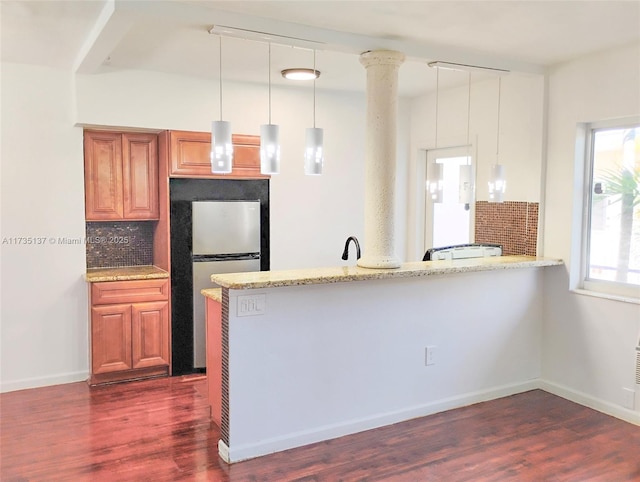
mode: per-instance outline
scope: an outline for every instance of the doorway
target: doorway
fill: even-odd
[[[474,242],[473,230],[475,210],[475,203],[471,202],[467,204],[460,202],[460,166],[472,164],[472,159],[469,146],[442,148],[426,151],[426,164],[437,163],[442,165],[443,179],[442,203],[435,203],[430,196],[425,196],[424,223],[424,241],[423,252],[434,247],[443,247]],[[475,185],[475,178],[471,181]],[[426,173],[424,181],[426,186]]]

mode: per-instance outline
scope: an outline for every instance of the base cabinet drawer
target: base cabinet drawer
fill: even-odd
[[[151,279],[149,280],[119,281],[98,282],[92,283],[91,290],[92,305],[129,303],[168,300],[169,283],[168,279]]]

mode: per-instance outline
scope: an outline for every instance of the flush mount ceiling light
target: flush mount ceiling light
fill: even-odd
[[[314,80],[320,77],[320,71],[314,69],[308,68],[292,68],[290,69],[285,69],[281,71],[283,77],[289,80]]]

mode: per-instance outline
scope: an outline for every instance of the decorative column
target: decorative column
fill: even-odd
[[[361,53],[360,61],[367,71],[367,114],[365,160],[365,234],[364,253],[357,263],[362,268],[399,268],[400,261],[395,254],[394,215],[395,194],[397,107],[398,101],[397,90],[398,70],[405,58],[404,54],[395,51],[380,50]]]

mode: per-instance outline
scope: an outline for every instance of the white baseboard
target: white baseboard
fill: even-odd
[[[502,386],[482,391],[472,392],[392,412],[383,413],[368,417],[320,427],[263,440],[256,443],[233,445],[229,447],[219,442],[219,454],[228,464],[284,450],[388,425],[437,413],[444,411],[532,390],[539,388],[538,379],[530,381]]]
[[[86,381],[89,377],[89,371],[79,371],[53,375],[51,376],[37,377],[11,381],[0,381],[0,393],[55,385],[77,382],[82,381]]]
[[[562,385],[541,379],[538,382],[538,387],[543,390],[571,401],[636,425],[640,425],[640,413],[597,398]]]
[[[218,443],[218,452],[221,458],[227,463],[231,463],[229,457],[229,447],[225,444],[223,440],[219,440]]]

